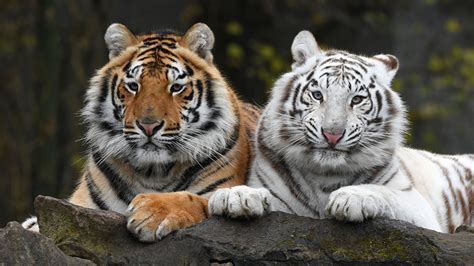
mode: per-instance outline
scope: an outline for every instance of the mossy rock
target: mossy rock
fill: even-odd
[[[40,196],[34,201],[42,233],[52,239],[66,254],[91,260],[99,264],[187,264],[232,263],[236,265],[245,264],[300,264],[373,263],[474,264],[474,234],[467,230],[454,234],[441,234],[398,221],[378,219],[359,224],[344,223],[330,220],[318,220],[281,213],[273,213],[260,219],[252,220],[233,220],[215,217],[195,226],[173,233],[161,241],[153,244],[141,244],[127,232],[124,217],[114,212],[85,209],[54,198]]]

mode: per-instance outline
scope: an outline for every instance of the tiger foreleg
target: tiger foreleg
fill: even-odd
[[[407,191],[393,189],[385,186],[377,185],[368,184],[364,185],[356,185],[343,187],[331,193],[329,197],[329,201],[325,208],[325,212],[327,216],[340,220],[354,222],[361,222],[368,219],[375,218],[388,218],[406,221],[422,227],[437,231],[442,231],[439,223],[437,220],[434,212],[425,198],[413,188]]]

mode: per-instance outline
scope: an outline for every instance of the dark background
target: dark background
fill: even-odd
[[[412,131],[407,136],[407,144],[441,153],[474,152],[474,141],[472,129],[474,110],[474,32],[474,1],[431,0],[389,1],[337,1],[322,0],[300,1],[293,0],[279,1],[262,0],[210,1],[189,0],[159,1],[154,0],[142,1],[83,0],[79,1],[41,0],[34,1],[0,0],[0,193],[0,228],[11,219],[21,220],[32,211],[33,198],[38,194],[66,197],[71,193],[84,161],[85,149],[81,141],[84,129],[78,116],[89,79],[95,71],[107,62],[107,53],[102,36],[110,23],[121,22],[137,33],[166,28],[184,31],[195,22],[206,22],[215,33],[216,41],[214,52],[215,62],[242,97],[251,102],[264,104],[273,81],[288,69],[291,63],[290,46],[294,36],[302,29],[308,29],[314,33],[320,46],[343,49],[362,54],[392,53],[400,59],[401,67],[393,86],[402,96],[409,106]]]

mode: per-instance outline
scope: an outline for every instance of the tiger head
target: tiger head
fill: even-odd
[[[274,140],[275,145],[280,145],[289,161],[304,157],[309,160],[303,160],[302,167],[310,167],[324,171],[356,171],[382,164],[390,157],[396,146],[402,143],[406,123],[405,108],[399,96],[389,87],[399,65],[397,58],[391,55],[378,55],[371,57],[358,56],[347,52],[335,50],[324,51],[319,48],[312,34],[307,31],[302,31],[295,38],[292,45],[292,53],[294,61],[291,72],[284,75],[275,85],[271,102],[267,108],[268,115],[278,122],[274,123],[278,128],[276,135],[268,138]]]
[[[171,32],[164,32],[139,35],[135,35],[122,24],[111,24],[104,36],[109,52],[109,62],[92,78],[90,87],[86,96],[86,104],[82,113],[88,126],[87,140],[91,145],[93,152],[98,152],[104,157],[112,156],[125,159],[135,164],[196,160],[203,156],[208,156],[213,148],[225,145],[229,132],[233,132],[238,123],[233,96],[224,80],[213,64],[211,50],[214,43],[214,35],[208,26],[199,22],[182,35]]]

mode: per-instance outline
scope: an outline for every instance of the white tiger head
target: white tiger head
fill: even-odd
[[[312,34],[307,31],[302,31],[295,38],[292,45],[292,53],[295,61],[292,66],[292,71],[282,76],[276,83],[272,93],[272,98],[262,119],[262,125],[265,119],[273,121],[271,131],[258,133],[265,135],[265,139],[283,155],[288,161],[321,171],[335,171],[339,172],[354,171],[383,164],[397,146],[401,144],[406,123],[404,106],[399,96],[390,88],[390,84],[398,68],[398,60],[393,55],[377,55],[373,57],[358,56],[347,52],[334,50],[323,51],[318,46]],[[260,126],[260,131],[268,130],[268,127]]]

